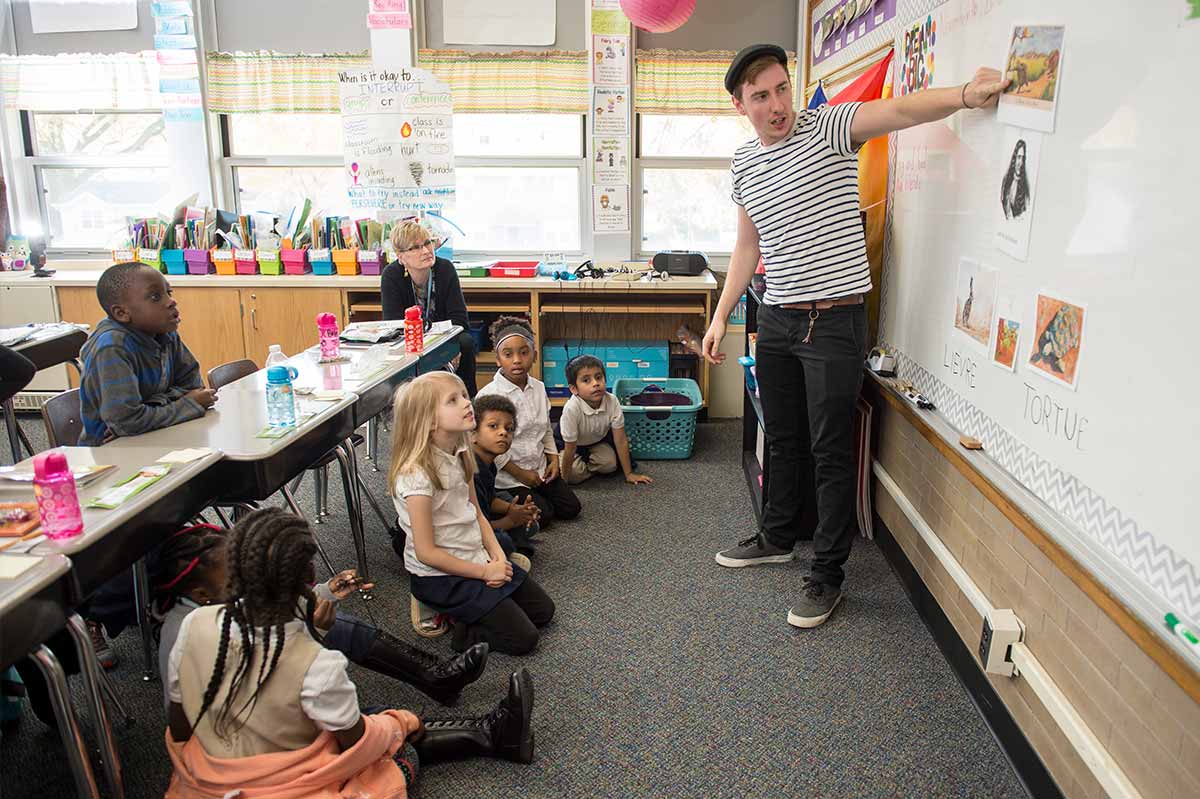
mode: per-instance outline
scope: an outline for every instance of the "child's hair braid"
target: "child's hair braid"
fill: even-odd
[[[168,537],[159,548],[153,588],[154,596],[154,611],[159,620],[174,606],[179,596],[188,592],[195,583],[195,576],[205,569],[212,568],[224,553],[226,540],[226,531],[213,525],[202,524],[182,529]]]

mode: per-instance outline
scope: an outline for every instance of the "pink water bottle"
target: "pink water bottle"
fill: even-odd
[[[325,312],[318,314],[316,318],[319,334],[320,355],[322,360],[334,360],[340,357],[340,349],[339,330],[336,317],[331,313]]]
[[[83,532],[82,514],[76,491],[76,483],[65,455],[60,452],[50,451],[34,456],[34,488],[43,531],[49,539],[69,538]]]
[[[422,353],[424,348],[423,334],[424,330],[421,309],[419,305],[414,305],[405,310],[405,337],[406,353]]]

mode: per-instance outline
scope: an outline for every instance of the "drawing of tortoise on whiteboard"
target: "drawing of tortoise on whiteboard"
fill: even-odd
[[[1039,335],[1036,347],[1030,358],[1031,365],[1043,362],[1052,370],[1059,374],[1065,374],[1064,361],[1067,355],[1080,346],[1081,313],[1079,309],[1069,304],[1063,303],[1054,316]]]
[[[1002,183],[1001,204],[1006,219],[1017,219],[1023,217],[1029,207],[1030,189],[1026,168],[1026,159],[1027,147],[1025,139],[1018,138],[1010,158],[1010,162]]]

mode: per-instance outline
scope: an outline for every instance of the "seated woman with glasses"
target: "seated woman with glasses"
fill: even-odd
[[[474,342],[469,334],[466,302],[453,263],[434,255],[439,243],[431,231],[414,221],[409,221],[394,227],[391,233],[391,242],[397,254],[397,260],[386,267],[381,275],[381,295],[384,320],[403,320],[406,309],[414,305],[421,306],[423,319],[428,323],[448,320],[464,330],[459,337],[460,354],[452,364],[472,396],[476,394],[476,354]]]

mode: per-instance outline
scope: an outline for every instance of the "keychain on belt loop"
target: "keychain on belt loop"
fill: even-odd
[[[819,310],[814,308],[809,314],[809,324],[806,336],[801,342],[807,344],[811,343],[811,338],[815,324],[815,322],[819,317]]]

